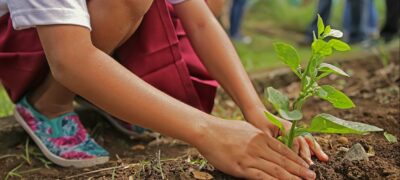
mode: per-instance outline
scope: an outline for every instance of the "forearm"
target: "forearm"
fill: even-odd
[[[203,128],[207,123],[210,116],[198,110],[186,105],[154,88],[126,69],[109,56],[92,46],[76,44],[69,44],[72,46],[80,46],[77,48],[59,47],[60,42],[53,42],[52,37],[44,35],[47,31],[39,28],[39,33],[54,77],[67,88],[84,97],[101,108],[113,115],[123,120],[146,127],[151,129],[176,138],[181,139],[192,144],[196,144],[195,140],[200,135]],[[65,51],[62,53],[57,53],[55,49]],[[60,54],[67,55],[61,58]],[[59,59],[65,58],[65,61]]]
[[[264,107],[257,94],[245,70],[242,65],[238,56],[232,44],[224,31],[215,18],[213,18],[209,11],[205,11],[204,8],[194,8],[190,6],[202,6],[204,3],[195,1],[190,1],[186,4],[187,7],[176,7],[179,16],[182,21],[192,44],[196,52],[209,72],[223,87],[232,97],[242,110]],[[195,16],[191,16],[187,14],[198,14]],[[204,14],[204,10],[207,14]]]

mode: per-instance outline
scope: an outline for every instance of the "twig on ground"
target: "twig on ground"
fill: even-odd
[[[9,157],[14,157],[19,158],[19,156],[15,154],[10,154],[6,155],[0,156],[0,160],[2,159],[11,158]]]
[[[104,172],[105,171],[118,170],[122,169],[122,170],[130,168],[137,166],[139,166],[141,167],[141,171],[145,172],[145,168],[144,168],[147,163],[146,161],[140,161],[142,162],[123,165],[115,166],[96,170],[83,173],[70,176],[64,178],[62,178],[66,180],[69,179],[73,179],[84,176],[96,173]],[[178,160],[179,159],[185,158],[186,155],[175,158],[161,160],[160,157],[161,152],[156,154],[158,155],[157,159],[157,166],[160,166],[161,164],[161,162],[174,161]],[[161,174],[164,179],[165,179],[163,172],[161,170]],[[162,170],[162,168],[159,169]],[[158,169],[156,170],[159,171]],[[140,173],[139,176],[140,178]],[[160,167],[156,167],[158,168]]]
[[[116,170],[116,168],[114,168],[112,174],[112,178],[110,179],[115,180]]]
[[[18,177],[22,178],[22,175],[16,171],[24,165],[24,163],[21,163],[21,164],[14,168],[10,171],[8,172],[5,178],[5,180],[7,180],[12,177]]]
[[[161,161],[161,150],[159,150],[157,155],[157,159],[158,161],[157,163],[158,167],[159,172],[160,171],[162,179],[165,179],[163,172]]]
[[[33,169],[32,169],[24,171],[19,172],[19,174],[25,174],[37,171],[43,169],[41,168],[35,168]]]
[[[96,170],[83,173],[71,176],[69,176],[63,179],[71,179],[87,175],[101,172],[113,170],[122,169],[126,169],[140,165],[141,164],[135,163],[133,164],[123,165],[110,167]]]

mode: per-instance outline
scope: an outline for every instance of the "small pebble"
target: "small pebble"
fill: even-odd
[[[358,144],[354,144],[346,153],[343,158],[348,160],[351,161],[365,160],[368,161],[368,156],[363,147],[360,143],[356,143]]]
[[[343,137],[339,137],[337,141],[342,144],[347,144],[349,142],[348,138],[341,136]]]
[[[349,150],[349,148],[343,147],[339,147],[338,150],[344,152],[350,151]]]

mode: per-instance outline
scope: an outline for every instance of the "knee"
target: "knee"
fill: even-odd
[[[153,2],[153,0],[122,0],[122,3],[123,1],[125,8],[126,6],[128,10],[130,15],[136,17],[142,17],[146,14]]]

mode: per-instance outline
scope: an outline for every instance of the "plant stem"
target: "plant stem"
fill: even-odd
[[[295,134],[295,129],[297,125],[297,122],[299,121],[293,121],[292,125],[291,126],[290,132],[289,133],[288,142],[287,146],[290,148],[292,148],[294,136]]]
[[[294,102],[292,106],[293,106],[293,110],[294,109],[301,111],[303,102],[299,104],[299,102],[303,101],[309,97],[308,90],[308,88],[307,88],[303,91],[302,95],[297,98]],[[292,148],[294,136],[295,136],[295,130],[297,126],[298,121],[301,121],[299,120],[295,121],[292,122],[294,123],[292,123],[288,138],[287,146],[290,148]]]

